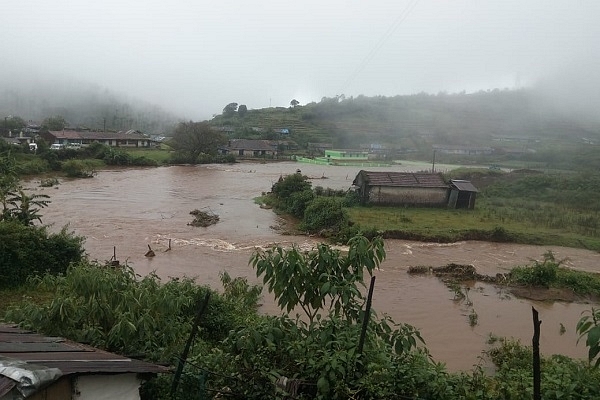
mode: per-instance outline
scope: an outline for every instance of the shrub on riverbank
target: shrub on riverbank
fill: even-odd
[[[49,335],[62,336],[122,354],[143,354],[149,360],[170,362],[180,352],[191,329],[191,324],[198,308],[199,300],[203,301],[207,293],[210,292],[209,305],[200,324],[202,340],[218,342],[240,323],[245,323],[257,308],[256,295],[252,304],[245,302],[243,307],[237,304],[250,288],[246,283],[240,290],[240,277],[236,280],[229,279],[225,297],[204,286],[197,285],[191,278],[172,279],[163,284],[155,273],[139,278],[130,267],[113,268],[84,262],[70,267],[63,275],[48,274],[32,279],[29,284],[37,290],[56,293],[51,302],[40,304],[27,301],[17,307],[10,308],[5,315],[6,320],[20,323],[24,327],[37,330]]]
[[[71,159],[62,163],[61,169],[67,177],[76,178],[89,178],[93,177],[96,173],[97,168],[102,164],[95,160],[81,160]]]
[[[545,287],[564,288],[572,290],[575,294],[583,296],[592,296],[600,299],[600,275],[582,271],[578,271],[567,268],[563,266],[564,260],[557,260],[552,252],[548,251],[543,256],[543,261],[533,260],[531,265],[522,266],[516,267],[511,269],[510,278],[510,283],[513,284],[538,287]]]
[[[58,233],[54,234],[49,233],[46,228],[28,225],[14,221],[0,222],[0,288],[15,287],[24,283],[28,278],[46,273],[57,275],[65,272],[70,264],[78,262],[83,258],[84,251],[83,244],[84,239],[69,232],[65,228]]]
[[[262,197],[262,202],[274,208],[279,212],[290,214],[300,220],[298,229],[310,234],[317,234],[337,242],[345,243],[352,237],[359,233],[358,227],[351,226],[345,207],[356,204],[356,198],[344,191],[337,191],[317,187],[313,190],[307,177],[298,172],[279,179],[272,187],[271,193]]]

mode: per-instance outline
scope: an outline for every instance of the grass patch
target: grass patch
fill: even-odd
[[[384,232],[386,237],[403,239],[442,242],[453,242],[463,240],[481,240],[542,245],[556,245],[594,250],[600,250],[600,237],[591,237],[575,232],[566,231],[561,228],[543,227],[525,220],[513,219],[490,215],[485,209],[467,210],[455,210],[424,208],[362,207],[353,207],[347,209],[350,220],[364,230],[376,230]]]
[[[171,158],[171,151],[166,149],[158,148],[153,148],[149,149],[145,148],[136,148],[132,149],[128,148],[120,148],[132,156],[138,158],[143,157],[148,159],[153,160],[160,164],[168,164]]]

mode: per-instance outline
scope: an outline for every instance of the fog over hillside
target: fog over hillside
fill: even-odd
[[[333,135],[344,139],[341,143],[348,146],[357,145],[375,133],[382,139],[391,142],[413,135],[429,135],[442,142],[467,143],[484,143],[495,136],[600,137],[600,114],[596,110],[600,100],[599,85],[595,81],[597,73],[580,66],[580,74],[564,74],[553,79],[541,81],[529,88],[511,89],[502,88],[456,93],[444,92],[389,96],[355,96],[325,97],[319,101],[302,106],[302,119],[314,122]],[[136,129],[149,134],[169,134],[178,122],[186,119],[182,116],[167,111],[150,100],[142,100],[127,93],[119,93],[88,82],[74,80],[58,75],[43,74],[29,80],[10,79],[0,72],[0,116],[14,115],[38,123],[49,116],[62,115],[72,127],[83,126],[93,129],[121,130]],[[268,123],[258,118],[237,122],[261,127]]]
[[[182,118],[166,111],[150,101],[142,100],[123,93],[119,94],[113,91],[91,83],[68,79],[47,73],[28,80],[10,80],[0,75],[0,116],[16,115],[35,123],[40,123],[46,118],[58,115],[63,116],[72,127],[83,126],[93,129],[123,130],[136,129],[149,134],[158,134],[171,131],[173,126]]]

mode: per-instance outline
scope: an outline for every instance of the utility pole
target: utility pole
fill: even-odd
[[[432,173],[435,173],[435,162],[436,150],[434,150],[433,153],[433,158],[432,169]]]

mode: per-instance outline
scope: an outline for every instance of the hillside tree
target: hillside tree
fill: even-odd
[[[233,117],[238,109],[238,103],[233,102],[226,105],[223,110],[223,116],[228,117]]]
[[[198,159],[201,154],[211,155],[216,155],[219,147],[227,142],[227,137],[220,132],[216,131],[207,121],[199,122],[194,122],[190,121],[181,123],[177,126],[170,144],[182,157],[180,157],[188,162],[195,163]]]
[[[242,104],[241,106],[240,104],[237,111],[240,118],[243,118],[247,112],[248,110],[246,105]]]
[[[26,123],[24,119],[18,116],[6,116],[2,122],[2,126],[6,131],[11,130],[19,130],[25,127]]]
[[[50,131],[58,131],[62,130],[66,127],[67,123],[64,117],[63,117],[59,115],[55,115],[57,116],[52,116],[47,118],[43,121],[42,128],[44,128]]]

